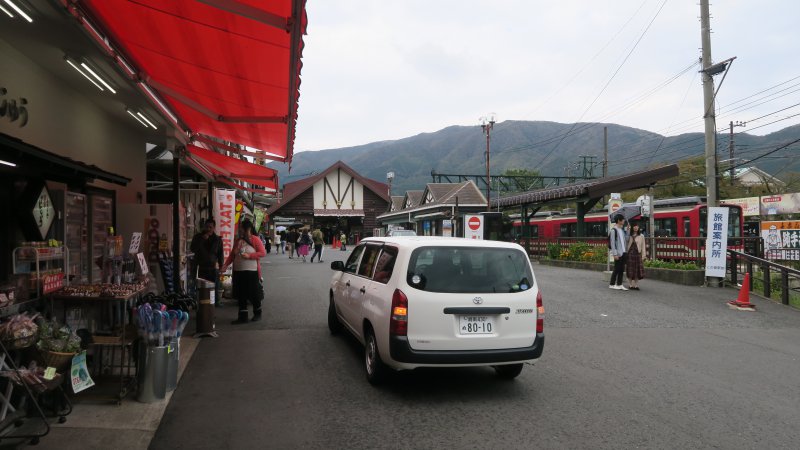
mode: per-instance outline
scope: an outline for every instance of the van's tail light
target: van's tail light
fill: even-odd
[[[542,297],[541,290],[537,294],[536,302],[537,310],[537,315],[536,330],[537,334],[543,333],[544,319],[544,310]]]
[[[401,290],[396,289],[393,294],[392,299],[390,329],[391,335],[405,336],[407,335],[408,321],[408,300],[405,294]]]

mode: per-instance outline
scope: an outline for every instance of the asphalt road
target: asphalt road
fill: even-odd
[[[684,287],[645,279],[641,291],[610,291],[599,273],[534,265],[535,272],[544,292],[546,344],[543,357],[513,381],[499,380],[489,368],[429,369],[396,373],[387,385],[375,389],[364,380],[361,349],[353,338],[329,336],[326,320],[329,263],[350,253],[326,250],[325,263],[305,263],[272,254],[265,257],[266,291],[265,321],[232,327],[237,308],[230,305],[217,310],[218,339],[204,339],[195,353],[151,443],[153,449],[207,448],[226,449],[263,448],[289,449],[440,448],[797,448],[800,436],[800,311],[754,297],[758,313],[732,311],[723,303],[737,295],[730,289]]]

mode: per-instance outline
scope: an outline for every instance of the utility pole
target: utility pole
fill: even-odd
[[[733,186],[735,177],[734,170],[734,134],[733,129],[740,126],[742,127],[746,126],[746,122],[736,121],[737,122],[731,121],[730,124],[729,152],[729,167],[730,185]]]
[[[495,113],[490,113],[489,115],[481,118],[483,132],[486,136],[486,150],[485,154],[486,164],[486,172],[487,212],[491,212],[491,204],[490,206],[491,199],[490,192],[491,194],[490,161],[490,134],[494,124],[495,124]]]
[[[604,149],[603,172],[603,178],[607,177],[608,173],[608,130],[607,126],[605,127],[604,128]]]
[[[702,53],[701,61],[704,99],[705,143],[705,158],[707,201],[709,207],[719,206],[716,178],[716,150],[715,139],[716,135],[714,97],[714,83],[712,75],[708,69],[712,66],[710,33],[709,0],[700,0],[701,12],[701,31]]]

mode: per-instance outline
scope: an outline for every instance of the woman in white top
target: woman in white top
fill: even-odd
[[[248,302],[253,305],[253,315],[252,322],[261,320],[262,310],[263,288],[260,282],[261,277],[259,260],[267,254],[259,237],[254,234],[254,228],[252,223],[249,219],[245,219],[240,223],[239,237],[236,241],[232,250],[222,268],[223,273],[232,263],[233,267],[233,277],[232,281],[233,295],[237,300],[239,305],[238,319],[231,323],[240,324],[248,322]]]

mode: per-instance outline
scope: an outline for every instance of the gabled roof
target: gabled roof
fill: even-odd
[[[773,183],[781,185],[786,185],[783,181],[764,171],[754,166],[748,167],[742,167],[734,169],[736,179],[739,179],[748,174],[752,174],[758,177],[762,182],[769,183]]]
[[[460,186],[460,183],[428,183],[422,195],[420,204],[434,203],[438,202],[451,191]]]
[[[401,209],[406,209],[413,208],[419,205],[424,191],[420,190],[411,190],[406,192]]]
[[[337,169],[341,169],[359,182],[366,188],[370,190],[387,202],[392,202],[388,194],[388,184],[363,177],[350,167],[341,161],[338,161],[316,175],[289,183],[285,184],[283,188],[283,198],[273,205],[266,213],[272,214],[281,207],[288,203],[311,187],[317,182],[322,179],[329,173]]]
[[[397,211],[403,208],[403,202],[405,198],[404,196],[391,196],[391,198],[392,202],[390,211]]]
[[[448,208],[456,206],[456,201],[459,206],[468,207],[478,207],[485,208],[486,204],[486,198],[472,181],[468,180],[461,183],[433,183],[429,184],[425,191],[407,191],[403,204],[404,206],[406,199],[422,198],[422,194],[429,192],[431,185],[439,185],[432,188],[438,192],[443,192],[435,202],[425,203],[418,202],[410,207],[398,209],[378,216],[378,219],[409,213],[414,213],[435,210],[439,208]],[[444,192],[446,188],[448,192]]]

